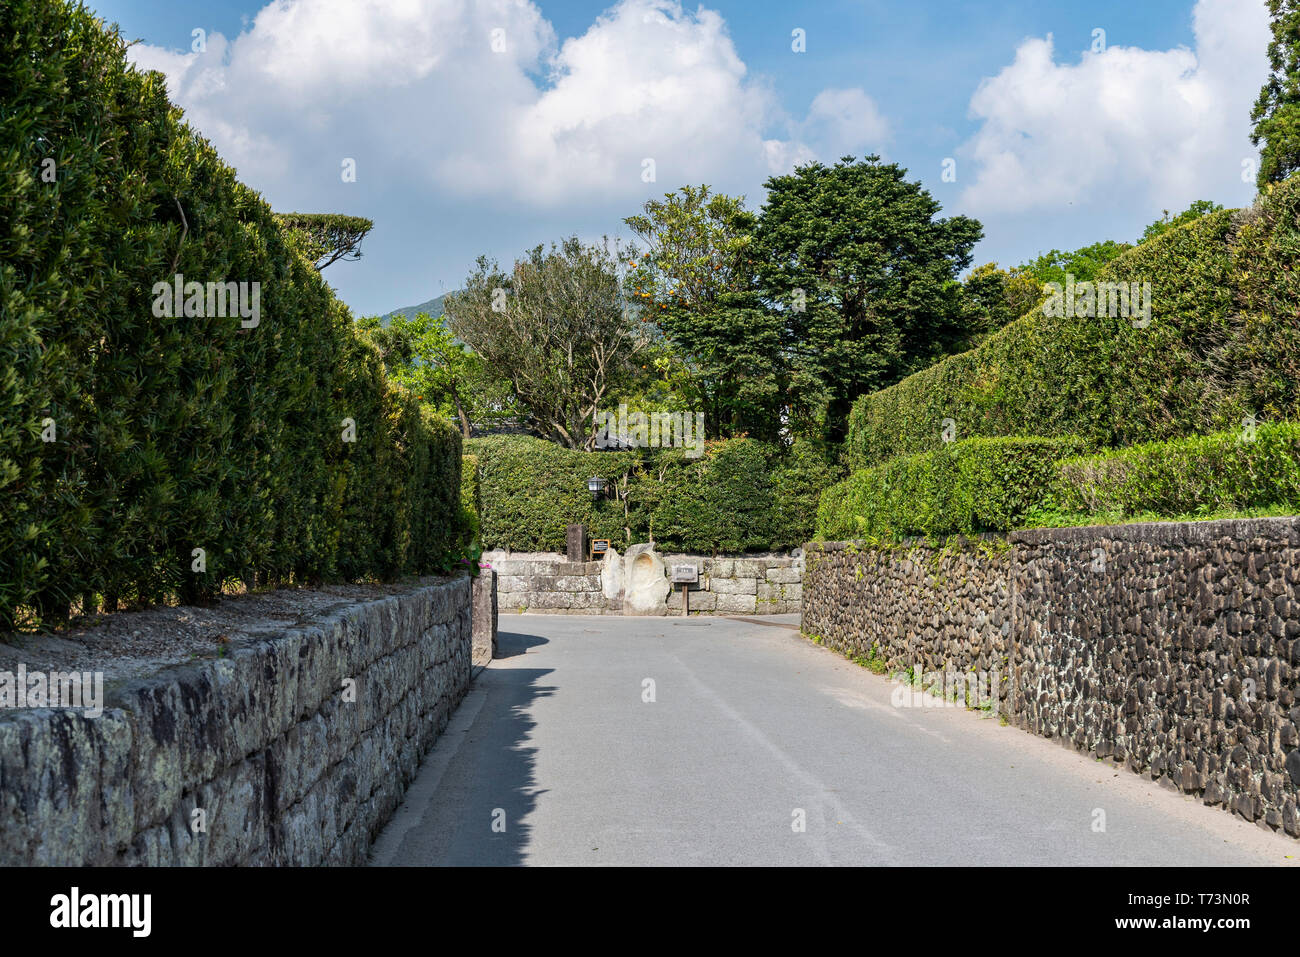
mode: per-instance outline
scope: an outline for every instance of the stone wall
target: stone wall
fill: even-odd
[[[0,865],[353,865],[365,862],[372,839],[397,807],[420,762],[469,686],[471,668],[470,578],[429,582],[398,595],[348,604],[279,633],[233,641],[225,658],[174,667],[109,691],[107,709],[95,719],[73,710],[0,711]],[[206,829],[195,830],[199,809]]]
[[[771,553],[739,556],[708,557],[677,554],[658,555],[646,546],[632,546],[625,557],[613,552],[602,561],[572,563],[558,553],[485,553],[481,558],[498,573],[498,605],[502,612],[548,613],[581,615],[681,614],[680,585],[644,601],[632,601],[631,591],[646,591],[625,566],[645,554],[652,562],[657,575],[666,576],[673,565],[695,564],[700,580],[690,586],[689,611],[693,614],[767,615],[799,612],[802,598],[803,556]]]
[[[919,543],[895,548],[871,548],[852,543],[812,543],[807,546],[801,630],[850,658],[878,659],[891,674],[913,667],[923,672],[998,672],[999,709],[1006,711],[1012,649],[1011,589],[1014,554],[1004,541],[969,540],[943,548]]]
[[[472,657],[475,664],[485,664],[497,655],[498,645],[497,573],[490,569],[481,569],[479,575],[473,579],[472,596]]]
[[[802,630],[847,654],[879,654],[893,670],[917,663],[927,670],[984,671],[1003,663],[1000,711],[1012,724],[1117,764],[1274,829],[1300,837],[1300,599],[1300,519],[1287,518],[1038,530],[1012,533],[1009,543],[966,542],[943,549],[922,545],[883,550],[829,542],[808,546]]]

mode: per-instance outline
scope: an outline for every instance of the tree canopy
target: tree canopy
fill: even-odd
[[[1257,183],[1262,190],[1267,184],[1281,181],[1300,168],[1300,4],[1295,0],[1268,0],[1271,22],[1272,38],[1267,51],[1270,73],[1262,88],[1251,115],[1253,124],[1252,143],[1258,147],[1262,144]]]
[[[1201,217],[1225,209],[1222,205],[1206,200],[1197,200],[1190,205],[1188,209],[1176,215],[1171,217],[1168,210],[1164,210],[1162,218],[1154,222],[1147,227],[1137,242],[1141,243],[1153,239],[1172,228],[1183,225]]]
[[[455,421],[464,438],[471,437],[473,425],[509,417],[517,412],[510,391],[493,375],[480,358],[458,341],[446,327],[444,318],[434,318],[423,311],[414,316],[394,315],[386,325],[377,317],[358,318],[357,326],[376,346],[389,376],[442,416]]]
[[[360,246],[363,240],[373,228],[374,222],[366,218],[337,214],[295,213],[276,214],[276,218],[283,227],[297,235],[304,253],[315,263],[316,269],[320,271],[339,260],[358,260],[361,256]]]
[[[709,186],[687,186],[644,204],[642,213],[624,220],[647,249],[628,277],[628,292],[683,358],[686,379],[697,390],[704,407],[707,434],[715,436],[749,435],[770,440],[776,436],[787,381],[782,365],[782,320],[759,305],[751,255],[756,216],[744,208],[743,199],[710,192]]]
[[[751,254],[764,304],[782,317],[789,368],[792,417],[817,421],[826,439],[836,442],[843,438],[851,405],[858,394],[883,388],[967,343],[970,335],[957,274],[969,265],[973,246],[982,236],[981,224],[965,216],[939,218],[940,203],[917,182],[906,181],[904,168],[871,154],[859,161],[846,156],[833,166],[813,163],[767,181],[768,198],[760,213]]]
[[[446,307],[451,332],[472,348],[499,376],[507,380],[529,425],[539,434],[572,448],[591,448],[596,437],[595,412],[611,393],[633,377],[632,358],[651,340],[624,299],[618,247],[584,244],[574,236],[547,250],[539,244],[506,273],[496,262],[480,257],[463,290],[448,297]]]

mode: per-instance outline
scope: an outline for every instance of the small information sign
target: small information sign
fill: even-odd
[[[681,564],[671,566],[671,574],[673,584],[689,584],[698,583],[698,567],[693,564]]]

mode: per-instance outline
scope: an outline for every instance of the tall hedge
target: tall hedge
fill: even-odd
[[[694,459],[677,449],[582,452],[530,437],[505,436],[471,440],[466,444],[479,460],[483,547],[523,551],[563,551],[567,524],[582,523],[593,538],[609,538],[621,546],[653,539],[663,549],[711,554],[786,549],[812,538],[817,497],[837,473],[811,449],[798,448],[792,453],[746,438],[707,444],[704,455]],[[608,491],[596,501],[586,489],[591,476],[605,478]]]
[[[1118,257],[1104,268],[1099,281],[1151,283],[1151,324],[1136,327],[1131,318],[1077,316],[1052,318],[1037,310],[1004,328],[973,351],[949,358],[887,389],[860,397],[851,413],[848,458],[853,469],[877,465],[893,457],[940,448],[944,419],[953,419],[957,438],[1018,435],[1078,436],[1097,449],[1229,429],[1249,413],[1268,420],[1300,414],[1300,280],[1293,274],[1300,207],[1300,178],[1294,178],[1260,197],[1252,210],[1218,212],[1170,230]]]
[[[271,582],[388,576],[433,568],[450,559],[459,486],[459,437],[386,382],[376,354],[353,334],[348,312],[280,230],[267,203],[243,184],[168,102],[162,74],[141,72],[126,64],[124,40],[68,0],[12,0],[0,6],[0,443],[0,628],[29,617],[60,618],[75,599],[111,604],[211,597],[231,578]],[[180,273],[189,281],[261,283],[260,325],[245,329],[237,316],[154,317],[154,284]],[[192,572],[195,548],[206,551],[206,572]],[[356,442],[342,441],[345,417],[356,422]]]

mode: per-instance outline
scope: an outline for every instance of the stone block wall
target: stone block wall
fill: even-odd
[[[1300,521],[1290,518],[1036,530],[1013,533],[1008,543],[966,542],[942,549],[924,545],[879,550],[844,542],[808,545],[803,631],[846,653],[866,654],[874,644],[893,670],[915,663],[929,670],[986,671],[1000,661],[1005,669],[999,709],[1012,724],[1127,768],[1270,828],[1300,837]]]
[[[496,656],[498,648],[498,634],[497,573],[490,569],[481,569],[479,575],[473,579],[472,594],[472,656],[475,664],[485,664]]]
[[[271,636],[233,640],[227,658],[174,667],[110,690],[106,710],[94,719],[76,711],[47,709],[0,712],[0,865],[353,865],[365,862],[372,839],[395,810],[420,763],[468,688],[471,670],[470,579],[466,577],[423,584],[399,595],[352,603]]]
[[[490,552],[481,557],[498,573],[498,604],[501,611],[582,615],[627,614],[621,582],[611,583],[608,563],[600,561],[572,563],[558,553],[516,553]],[[798,613],[801,607],[803,570],[801,556],[774,554],[710,557],[666,553],[660,557],[665,567],[691,563],[699,570],[699,583],[690,585],[689,610],[692,614],[757,615]],[[681,587],[674,586],[661,610],[650,613],[681,614]]]
[[[511,553],[488,552],[480,560],[490,564],[497,575],[497,603],[499,611],[507,613],[529,612],[585,615],[621,613],[622,599],[607,599],[602,591],[601,576],[602,562],[569,562],[565,556],[557,553]]]

